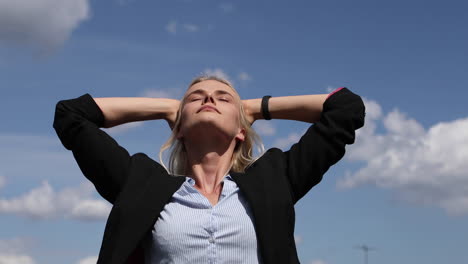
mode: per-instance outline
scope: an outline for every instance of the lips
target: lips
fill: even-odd
[[[206,110],[214,111],[218,112],[218,110],[214,107],[210,106],[206,105],[208,106],[203,106],[199,109],[198,113],[199,112]]]

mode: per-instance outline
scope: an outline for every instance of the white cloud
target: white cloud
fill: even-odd
[[[326,262],[322,260],[314,260],[309,263],[311,264],[326,264]]]
[[[252,79],[250,75],[249,74],[245,72],[241,72],[240,74],[239,72],[238,78],[239,80],[244,81],[248,81]]]
[[[189,32],[195,32],[199,31],[199,26],[198,26],[194,24],[183,24],[184,29]]]
[[[132,129],[134,128],[143,126],[145,122],[143,121],[135,121],[137,122],[132,122],[126,123],[116,126],[109,128],[102,128],[102,130],[107,132],[107,133],[111,135],[115,135],[127,132]]]
[[[102,220],[106,219],[110,211],[111,207],[108,203],[103,200],[92,199],[91,197],[95,190],[91,183],[87,182],[75,188],[66,188],[58,192],[53,189],[47,181],[43,181],[42,185],[37,187],[22,195],[8,199],[0,198],[0,213],[7,214],[14,214],[35,219],[48,219],[61,217],[82,220]]]
[[[230,13],[230,12],[234,11],[234,7],[232,3],[220,3],[219,6],[220,9],[226,13]]]
[[[381,118],[382,114],[382,110],[380,106],[377,102],[372,100],[368,100],[364,98],[364,101],[366,109],[366,121],[368,120],[371,121]],[[367,123],[366,124],[366,125],[363,129],[364,129],[368,128]],[[361,130],[359,131],[362,131],[362,128]]]
[[[89,256],[91,257],[87,257],[78,261],[77,264],[96,264],[98,259],[98,257],[96,256]]]
[[[0,264],[32,264],[36,263],[30,256],[24,255],[20,255],[4,254],[0,253]]]
[[[167,32],[171,33],[172,34],[176,34],[177,32],[177,22],[174,20],[171,21],[167,24],[165,28]]]
[[[104,200],[91,199],[96,192],[91,183],[87,182],[77,187],[64,189],[59,191],[54,190],[48,181],[36,182],[39,179],[47,177],[48,180],[62,184],[68,183],[75,184],[83,179],[82,174],[73,158],[72,153],[64,148],[57,137],[49,137],[37,135],[19,134],[0,134],[0,151],[1,165],[0,188],[10,188],[15,189],[15,185],[22,185],[26,182],[39,185],[21,194],[12,194],[8,197],[2,196],[4,192],[0,191],[0,214],[15,214],[31,218],[45,218],[63,217],[86,220],[93,219],[104,219],[108,211],[104,209],[109,207]],[[82,208],[89,208],[94,210],[83,212]]]
[[[254,122],[253,127],[255,131],[261,135],[270,136],[274,135],[276,133],[276,129],[271,122],[264,120],[258,120]]]
[[[16,44],[24,44],[33,46],[43,52],[50,52],[64,43],[71,33],[80,23],[89,18],[90,14],[90,9],[88,0],[32,0],[12,1],[4,0],[0,2],[0,41]]]
[[[32,264],[36,263],[33,258],[26,254],[24,252],[26,248],[31,243],[31,239],[17,238],[5,240],[0,240],[0,264]]]
[[[303,240],[302,236],[298,235],[294,235],[294,239],[296,244],[297,245],[301,244]]]
[[[307,130],[304,130],[303,133],[293,132],[288,135],[288,136],[281,138],[276,139],[273,144],[273,146],[279,148],[283,150],[285,150],[289,149],[292,145],[292,144],[297,143],[305,132]]]
[[[69,214],[71,218],[82,220],[91,220],[89,221],[98,220],[102,220],[106,219],[109,214],[111,207],[108,203],[102,200],[89,199],[85,200],[82,200],[78,202],[70,208]]]
[[[38,217],[42,217],[46,218],[50,216],[55,213],[55,207],[53,203],[54,194],[52,188],[46,182],[40,187],[32,190],[28,193],[21,196],[17,198],[9,199],[0,199],[0,213],[10,213],[24,215],[35,218]]]
[[[229,76],[225,71],[220,68],[207,68],[201,73],[207,75],[213,75],[222,78],[226,79],[232,83],[235,84],[234,79]],[[252,80],[252,77],[246,72],[241,72],[237,75],[237,79],[241,81],[247,81]]]
[[[353,173],[348,172],[345,177],[338,181],[338,188],[353,188],[365,184],[372,184],[382,188],[395,190],[398,198],[410,203],[441,207],[450,214],[468,214],[468,178],[466,174],[468,167],[468,118],[438,123],[426,130],[415,120],[408,117],[397,109],[395,109],[383,116],[381,108],[377,102],[365,99],[366,109],[366,123],[364,127],[357,131],[356,143],[347,148],[346,158],[353,161],[365,161],[366,165]],[[385,132],[377,133],[378,124],[382,126]]]
[[[326,91],[329,93],[333,92],[336,88],[336,87],[331,86],[327,86]]]
[[[178,31],[181,28],[187,32],[188,32],[192,33],[197,32],[200,30],[200,26],[190,23],[184,23],[180,25],[179,24],[176,20],[172,20],[165,26],[165,30],[171,34],[175,35]]]
[[[140,93],[138,96],[144,97],[159,98],[163,98],[180,99],[182,96],[184,91],[182,89],[176,88],[170,88],[166,89],[147,89]]]
[[[208,68],[203,71],[203,74],[216,76],[231,81],[231,79],[228,75],[228,74],[223,71],[222,69],[218,68],[210,69],[212,68]]]
[[[1,174],[0,177],[0,190],[5,184],[5,179]]]

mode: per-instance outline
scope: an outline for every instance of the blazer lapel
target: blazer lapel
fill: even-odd
[[[144,236],[152,227],[156,221],[161,211],[185,180],[184,177],[177,177],[171,176],[166,173],[159,177],[151,177],[145,187],[141,191],[141,195],[136,194],[139,198],[130,205],[125,206],[123,215],[129,218],[122,219],[121,223],[128,223],[121,230],[122,233],[120,237],[126,239],[119,239],[115,248],[113,259],[117,261],[112,263],[124,263],[127,257],[131,254],[135,247],[142,240]]]
[[[229,172],[239,187],[251,207],[254,218],[254,223],[256,234],[263,260],[266,263],[268,257],[267,255],[268,249],[267,244],[269,239],[271,239],[267,225],[264,224],[271,220],[268,220],[268,215],[267,193],[265,189],[264,178],[251,171],[249,173]]]
[[[164,207],[169,201],[175,192],[178,190],[185,180],[185,177],[177,177],[166,175],[160,178],[154,177],[150,180],[143,194],[142,202],[137,205],[139,207],[138,211],[144,212],[143,217],[139,221],[142,226],[149,227],[154,224],[157,218]]]

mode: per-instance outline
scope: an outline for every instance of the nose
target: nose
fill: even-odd
[[[204,104],[208,103],[206,102],[210,102],[214,104],[215,104],[215,102],[211,94],[207,94],[207,95],[204,99]]]

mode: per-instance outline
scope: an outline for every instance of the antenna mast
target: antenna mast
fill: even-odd
[[[368,252],[376,249],[372,247],[368,247],[368,246],[364,244],[362,245],[354,247],[357,249],[363,250],[364,254],[364,258],[365,264],[368,264]]]

